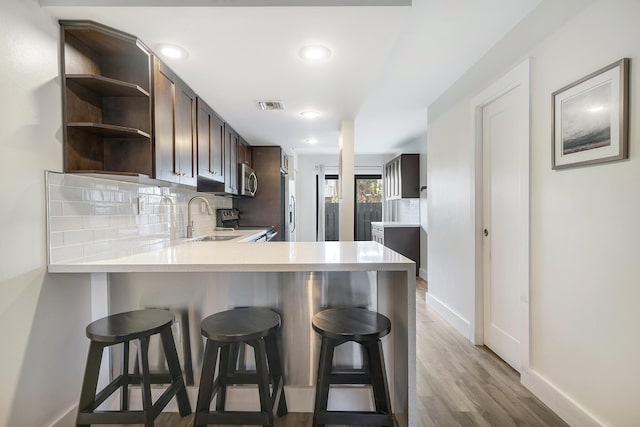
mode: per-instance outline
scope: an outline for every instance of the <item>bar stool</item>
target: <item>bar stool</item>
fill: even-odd
[[[317,313],[312,320],[313,329],[321,336],[322,340],[316,387],[316,394],[313,421],[314,426],[329,424],[351,424],[359,425],[368,424],[386,426],[393,426],[391,408],[381,339],[391,331],[391,323],[388,318],[375,312],[360,308],[332,308]],[[376,412],[350,411],[328,411],[327,406],[330,384],[363,384],[372,386]],[[333,356],[335,347],[350,341],[361,344],[366,356],[363,370],[352,371],[341,373],[332,371]]]
[[[92,424],[143,424],[147,427],[153,427],[154,419],[175,395],[181,417],[189,415],[191,410],[171,329],[173,315],[166,310],[148,309],[120,313],[97,320],[87,326],[86,335],[91,340],[80,398],[76,426],[88,426]],[[121,343],[123,343],[122,373],[101,391],[96,394],[103,349]],[[149,339],[154,334],[160,334],[170,376],[150,374],[148,357]],[[129,411],[129,385],[141,384],[143,411]],[[142,374],[129,374],[128,369],[130,341],[135,341],[138,348],[138,359]],[[121,390],[120,403],[120,411],[101,411],[96,409],[119,388]],[[171,384],[153,404],[150,385],[153,384]]]
[[[200,427],[209,424],[260,425],[273,427],[275,423],[274,411],[277,407],[277,415],[282,416],[287,413],[282,366],[276,342],[276,334],[281,324],[280,316],[271,310],[259,308],[238,308],[210,315],[201,322],[201,333],[207,339],[203,361],[203,365],[194,420],[194,427]],[[225,411],[226,387],[233,384],[258,384],[261,412]],[[249,345],[255,350],[256,372],[238,372],[236,368],[238,361],[238,350],[241,343]],[[214,379],[218,349],[220,353],[218,376]],[[209,410],[214,397],[217,397],[214,411]]]

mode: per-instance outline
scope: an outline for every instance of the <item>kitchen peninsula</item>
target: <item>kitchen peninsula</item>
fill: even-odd
[[[285,390],[290,412],[312,412],[318,348],[317,338],[311,329],[311,316],[323,308],[339,305],[358,305],[374,309],[390,318],[392,323],[392,333],[383,340],[393,411],[399,426],[416,425],[415,293],[415,263],[376,242],[220,242],[180,240],[162,249],[109,259],[67,261],[49,264],[49,273],[90,273],[92,290],[92,318],[98,318],[108,314],[145,307],[186,307],[189,311],[195,370],[197,374],[201,356],[201,343],[198,324],[205,315],[231,308],[250,305],[269,307],[281,313],[283,320],[282,339],[285,367]],[[371,399],[367,390],[360,387],[343,387],[332,391],[330,404],[341,410],[341,404],[360,405],[367,410]],[[229,398],[231,404],[246,408],[253,395],[240,386]],[[359,352],[345,348],[341,357],[345,365],[359,363]],[[195,387],[189,387],[191,403],[195,402]]]

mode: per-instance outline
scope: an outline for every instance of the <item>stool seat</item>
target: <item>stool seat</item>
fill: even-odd
[[[95,321],[88,325],[86,329],[86,336],[93,341],[114,344],[137,339],[159,333],[165,328],[173,323],[174,318],[173,314],[167,310],[157,309],[147,309],[121,313],[109,316]]]
[[[391,327],[391,323],[389,319],[381,314],[364,309],[344,307],[346,308],[334,308],[325,310],[318,313],[313,317],[312,322],[313,329],[320,335],[334,340],[359,342],[377,340],[389,334]]]
[[[207,339],[219,342],[231,343],[232,342],[244,342],[266,337],[277,331],[281,323],[280,315],[268,309],[256,308],[238,308],[210,315],[201,322],[201,332]]]

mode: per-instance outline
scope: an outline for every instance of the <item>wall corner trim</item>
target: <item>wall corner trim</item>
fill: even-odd
[[[521,375],[521,383],[545,404],[571,426],[592,427],[602,427],[606,425],[589,412],[577,402],[572,399],[547,379],[535,371],[523,369]]]

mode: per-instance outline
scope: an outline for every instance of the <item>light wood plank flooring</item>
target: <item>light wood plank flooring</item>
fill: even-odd
[[[495,427],[518,426],[567,426],[562,420],[520,384],[519,374],[487,348],[474,346],[425,305],[426,282],[417,279],[417,308],[416,312],[417,330],[417,427],[446,426],[488,426]],[[193,415],[182,419],[176,412],[159,415],[155,423],[157,427],[185,427],[193,425]],[[311,414],[291,413],[278,420],[277,427],[305,427],[311,425]]]

